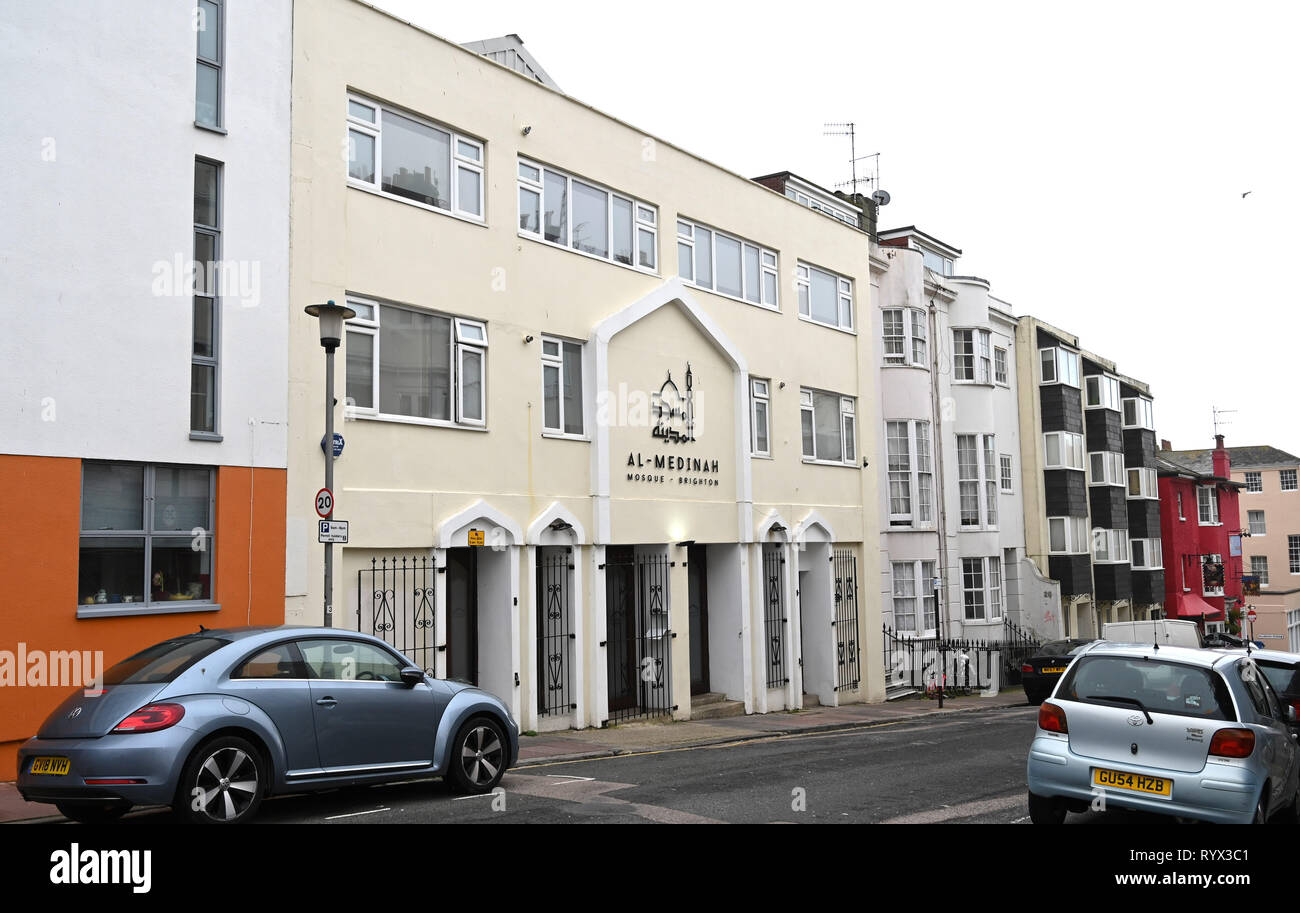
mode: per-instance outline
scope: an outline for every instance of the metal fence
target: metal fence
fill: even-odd
[[[565,714],[577,707],[573,702],[571,683],[575,634],[572,630],[573,614],[573,576],[572,549],[568,547],[541,547],[537,553],[537,699],[539,715]]]
[[[948,691],[966,692],[990,688],[994,683],[1013,684],[1020,682],[1020,666],[1041,644],[1035,636],[1006,621],[1003,626],[1002,638],[996,639],[918,637],[883,627],[883,660],[887,690],[905,688],[928,691],[942,686]]]
[[[436,675],[435,596],[436,566],[430,556],[395,557],[371,560],[371,567],[358,570],[357,630],[379,637],[420,666],[430,675]]]
[[[601,643],[607,654],[609,720],[618,722],[638,717],[666,715],[676,709],[671,700],[670,656],[672,633],[666,599],[670,563],[665,555],[636,553],[632,547],[610,546],[605,564],[607,640]]]
[[[836,691],[856,689],[860,682],[860,653],[858,639],[857,566],[856,556],[849,549],[836,549],[832,558],[834,566],[834,626],[836,641]]]
[[[766,685],[770,688],[784,687],[789,681],[785,666],[785,637],[787,625],[784,603],[785,579],[785,562],[782,545],[769,543],[763,546],[762,556],[764,581],[764,619],[766,650]]]

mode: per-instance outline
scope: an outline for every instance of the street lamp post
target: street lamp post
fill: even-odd
[[[306,307],[305,312],[319,319],[320,341],[326,353],[325,430],[325,487],[333,498],[333,469],[334,405],[334,354],[342,340],[343,322],[356,316],[356,312],[350,308],[337,305],[332,299],[323,304],[314,304]],[[332,627],[333,543],[326,542],[324,557],[324,588],[323,607],[325,627]]]

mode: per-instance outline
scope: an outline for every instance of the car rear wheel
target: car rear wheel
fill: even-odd
[[[61,815],[71,820],[86,824],[98,824],[109,823],[122,817],[132,807],[127,802],[111,802],[85,804],[79,803],[57,803],[56,807]]]
[[[1252,822],[1254,824],[1264,824],[1268,823],[1268,796],[1266,791],[1262,791],[1258,801]]]
[[[453,788],[462,793],[480,794],[489,792],[498,785],[505,771],[507,745],[504,734],[499,724],[485,716],[469,720],[459,731],[453,744],[449,775]]]
[[[200,747],[190,758],[185,767],[173,809],[181,817],[195,823],[230,824],[243,822],[253,817],[265,793],[267,777],[266,767],[258,752],[249,742],[234,736],[226,736],[214,740]]]
[[[1029,791],[1028,796],[1028,803],[1031,820],[1035,824],[1058,825],[1063,824],[1067,813],[1067,808],[1065,800],[1058,798],[1040,797]]]

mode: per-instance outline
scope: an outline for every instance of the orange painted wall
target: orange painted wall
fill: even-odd
[[[101,650],[105,668],[141,649],[168,637],[196,631],[200,623],[209,628],[284,623],[286,471],[281,469],[218,468],[214,536],[215,561],[214,600],[222,606],[221,611],[87,619],[77,619],[81,461],[77,459],[0,455],[0,648],[15,654],[21,641],[28,651]],[[69,694],[67,687],[0,687],[0,782],[16,778],[16,746],[34,734],[44,717]]]

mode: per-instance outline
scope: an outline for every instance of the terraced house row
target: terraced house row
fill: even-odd
[[[202,0],[196,6],[68,18],[57,5],[12,9],[19,130],[6,133],[4,193],[16,215],[1,227],[12,332],[0,340],[0,500],[15,520],[0,527],[0,577],[27,597],[0,606],[7,649],[102,651],[106,664],[173,633],[246,624],[330,624],[380,634],[435,674],[473,680],[504,698],[526,730],[584,727],[655,715],[681,718],[885,699],[882,636],[1056,637],[1159,611],[1163,590],[1151,391],[1065,331],[1018,313],[983,279],[958,273],[961,250],[913,227],[878,232],[875,200],[827,190],[789,170],[747,179],[566,95],[514,35],[460,46],[357,0],[242,4]],[[0,770],[64,691],[0,686]],[[319,321],[304,309],[330,300],[347,309],[333,374],[335,441],[323,437],[327,390]],[[332,521],[348,521],[326,591],[320,511],[326,459],[333,460]],[[89,206],[118,214],[108,234],[71,215]],[[101,52],[92,60],[66,51],[89,40]]]

